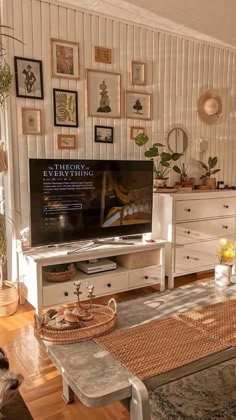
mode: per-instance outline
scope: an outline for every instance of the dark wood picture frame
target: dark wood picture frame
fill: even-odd
[[[78,92],[65,89],[61,89],[55,88],[53,90],[53,98],[54,120],[54,126],[69,127],[77,127],[79,126],[78,115]],[[57,95],[59,92],[59,95],[67,94],[69,95],[73,95],[75,99],[74,100],[75,109],[74,111],[64,106],[63,108],[63,102],[65,102],[65,98],[66,97],[62,98],[61,105],[58,103],[58,99]],[[70,119],[73,117],[75,119]]]
[[[18,97],[36,99],[43,100],[44,98],[43,80],[42,61],[24,57],[15,56],[14,59],[15,74],[16,92],[16,96]]]
[[[101,126],[95,125],[94,130],[94,141],[100,143],[107,143],[112,144],[113,142],[113,127],[111,126]],[[106,131],[110,131],[110,135],[109,137],[107,136],[104,138]],[[99,135],[99,131],[100,129],[100,133]]]

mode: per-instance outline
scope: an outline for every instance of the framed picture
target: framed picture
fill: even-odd
[[[87,104],[88,116],[92,116],[108,118],[121,118],[121,76],[119,73],[115,73],[97,70],[87,69]]]
[[[151,120],[151,103],[152,95],[148,93],[144,92],[143,92],[126,91],[126,98],[125,102],[126,110],[126,117],[134,119]]]
[[[20,97],[36,99],[44,99],[43,87],[42,66],[42,61],[38,60],[29,59],[29,58],[18,57],[14,56],[15,71],[16,93],[16,97]]]
[[[142,62],[134,61],[132,61],[131,77],[132,79],[131,83],[134,85],[145,85],[146,83],[146,63]]]
[[[64,134],[58,134],[57,137],[57,148],[60,149],[75,149],[76,147],[76,135]]]
[[[75,79],[80,79],[79,60],[79,45],[78,43],[61,40],[52,38],[51,41],[51,53],[52,77],[68,78]]]
[[[95,126],[95,137],[94,135],[95,142],[106,143],[113,143],[113,127],[103,126]]]
[[[57,126],[74,127],[78,127],[78,106],[77,91],[71,91],[60,89],[53,88],[53,92],[54,114],[54,125]]]
[[[140,127],[132,126],[130,129],[130,139],[134,140],[137,135],[141,133],[145,133],[145,127]]]
[[[112,62],[112,51],[111,49],[97,46],[95,46],[95,62],[98,62],[107,64],[111,64]]]
[[[38,135],[42,133],[41,120],[41,111],[40,109],[30,108],[22,108],[22,133],[25,134],[31,134]]]

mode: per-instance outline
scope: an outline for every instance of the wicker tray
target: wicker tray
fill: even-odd
[[[74,275],[76,271],[74,264],[70,264],[70,265],[59,266],[58,268],[48,268],[44,270],[44,273],[47,281],[52,282],[62,282],[70,280]]]
[[[36,336],[44,340],[52,342],[56,344],[65,344],[74,343],[82,341],[89,340],[99,336],[107,333],[113,330],[115,326],[117,307],[115,299],[111,298],[109,301],[107,306],[101,305],[92,305],[91,313],[94,315],[92,320],[86,321],[79,321],[77,325],[69,327],[66,329],[58,329],[47,326],[43,321],[43,317],[39,317],[35,314],[35,323],[34,328]],[[109,305],[114,304],[114,309]]]

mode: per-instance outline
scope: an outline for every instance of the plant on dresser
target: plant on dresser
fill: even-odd
[[[206,165],[204,162],[200,161],[199,162],[201,165],[205,172],[205,173],[199,178],[204,180],[204,184],[208,186],[211,189],[216,189],[216,178],[211,176],[221,171],[219,170],[221,169],[215,169],[216,166],[218,161],[218,157],[217,156],[213,157],[210,156]]]
[[[217,250],[217,252],[219,259],[219,263],[215,268],[215,282],[217,286],[226,286],[230,284],[232,272],[232,265],[234,264],[235,258],[235,251],[233,242],[223,238],[219,240],[220,246]]]
[[[139,133],[135,138],[136,145],[140,146],[144,146],[145,151],[144,155],[154,161],[154,178],[164,181],[163,183],[164,185],[168,177],[168,176],[172,169],[171,165],[172,161],[176,161],[183,155],[179,153],[175,153],[161,152],[160,153],[159,148],[166,146],[160,143],[154,143],[148,150],[146,147],[147,142],[149,141],[149,137],[144,133]],[[156,160],[153,159],[156,158]]]

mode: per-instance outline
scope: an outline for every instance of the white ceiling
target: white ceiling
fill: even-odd
[[[174,32],[179,34],[201,39],[210,42],[236,47],[236,24],[235,20],[236,14],[236,0],[144,0],[61,0],[65,3],[80,7],[80,8],[87,9],[114,17],[128,20],[164,30]]]

